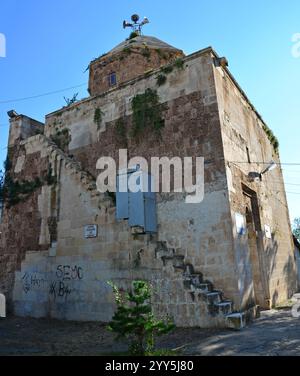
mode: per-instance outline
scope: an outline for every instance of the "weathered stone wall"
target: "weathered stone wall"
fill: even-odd
[[[210,223],[215,220],[222,221],[223,195],[217,192],[208,196],[201,208],[188,212],[183,201],[181,205],[175,202],[161,204],[158,209],[159,222],[164,232],[156,237],[143,236],[137,238],[132,236],[128,228],[127,220],[118,224],[115,219],[115,209],[106,203],[93,199],[75,183],[75,177],[62,170],[60,188],[61,196],[60,219],[58,223],[58,242],[55,256],[50,258],[50,252],[27,254],[21,270],[17,273],[14,294],[15,313],[22,316],[44,317],[49,316],[62,319],[77,320],[92,320],[109,321],[115,307],[111,291],[106,282],[110,280],[126,290],[133,279],[144,279],[150,281],[155,288],[154,305],[157,312],[161,315],[169,314],[174,317],[178,326],[211,326],[218,323],[217,318],[210,317],[204,302],[194,301],[189,290],[184,288],[184,279],[181,270],[176,271],[171,263],[165,265],[155,252],[158,239],[167,239],[168,246],[194,263],[196,270],[202,270],[200,262],[207,262],[208,267],[217,268],[208,254],[213,254],[213,238],[205,240],[202,235],[205,230],[210,231]],[[97,224],[99,231],[98,239],[84,239],[83,232],[85,224]],[[211,209],[213,202],[218,204],[219,209],[212,213]],[[217,281],[221,269],[215,279],[211,269],[205,276],[213,275],[213,281]],[[182,237],[176,236],[182,227]],[[202,240],[204,244],[201,248]]]
[[[202,282],[224,292],[225,297],[233,301],[236,309],[247,308],[258,301],[264,307],[267,300],[274,304],[285,299],[293,291],[295,265],[292,259],[289,223],[281,171],[276,170],[264,176],[261,184],[248,183],[247,176],[249,169],[247,159],[247,146],[250,158],[266,161],[277,158],[254,112],[223,70],[214,68],[214,54],[208,49],[184,58],[184,69],[175,69],[168,75],[165,85],[157,86],[158,70],[136,78],[129,83],[77,103],[47,116],[44,135],[31,137],[22,143],[26,153],[17,157],[13,164],[15,173],[31,175],[35,168],[40,175],[50,165],[55,184],[43,186],[35,195],[33,217],[40,222],[34,224],[34,244],[24,242],[26,230],[22,226],[12,245],[6,248],[6,254],[14,254],[9,248],[17,247],[23,261],[16,274],[13,296],[15,311],[18,315],[42,317],[46,316],[74,320],[109,320],[115,308],[112,293],[106,282],[110,280],[127,289],[133,279],[144,279],[152,282],[155,290],[153,300],[156,311],[161,315],[171,314],[178,326],[217,326],[223,321],[217,316],[212,316],[207,304],[192,289],[186,278],[201,278]],[[116,222],[114,204],[110,198],[97,192],[95,184],[97,159],[103,156],[111,156],[117,159],[120,147],[128,149],[128,157],[142,156],[148,160],[152,157],[205,157],[205,197],[201,204],[194,205],[186,204],[182,194],[159,194],[157,203],[158,235],[132,235],[127,221]],[[164,125],[159,136],[150,129],[145,128],[141,137],[132,137],[132,99],[138,94],[143,94],[148,87],[157,91],[160,101],[165,107],[163,113]],[[253,204],[243,192],[246,188],[258,196],[260,232],[257,242],[236,233],[235,212],[246,214],[246,207]],[[85,225],[98,225],[98,236],[92,239],[84,238]],[[273,234],[271,239],[267,239],[262,230],[268,224]],[[121,118],[125,128],[121,138],[116,126]],[[11,217],[6,231],[13,231],[16,221]],[[16,208],[20,221],[25,227],[23,212]],[[249,252],[249,244],[254,248],[258,246],[256,254]],[[274,192],[275,179],[282,187]],[[38,166],[31,168],[32,158],[38,161]],[[50,141],[56,140],[65,152]],[[95,114],[101,112],[101,119],[95,120]]]
[[[142,47],[132,44],[117,53],[111,53],[97,59],[91,63],[89,69],[90,73],[89,80],[89,91],[91,96],[95,96],[107,92],[111,87],[109,83],[109,75],[116,72],[117,86],[121,85],[141,75],[165,65],[175,59],[183,56],[183,52],[172,49],[164,49],[162,50],[150,48],[146,46]]]
[[[251,183],[247,177],[249,172],[261,172],[273,161],[280,163],[279,157],[270,142],[263,128],[263,122],[248,100],[238,87],[228,72],[221,68],[215,68],[215,75],[226,164],[235,243],[236,270],[239,277],[239,290],[241,305],[246,307],[254,295],[259,299],[258,303],[262,306],[268,308],[286,300],[291,296],[295,289],[295,264],[293,252],[292,238],[288,210],[282,173],[280,166],[276,169],[265,174],[261,182]],[[257,196],[258,212],[253,230],[249,228],[247,234],[238,237],[235,225],[235,213],[242,213],[246,221],[246,207],[251,208],[250,198],[242,192],[248,190]],[[271,238],[267,238],[265,226],[270,227]]]
[[[23,195],[21,201],[8,207],[6,201],[6,206],[3,212],[3,217],[0,226],[0,291],[7,295],[9,304],[11,301],[15,271],[21,267],[21,262],[25,257],[25,253],[29,250],[34,250],[36,251],[44,249],[39,243],[39,235],[41,223],[41,215],[38,209],[38,198],[41,188],[36,188],[25,200]],[[15,138],[16,132],[15,125],[17,129],[23,129],[23,138],[25,138],[25,134],[33,135],[36,128],[26,129],[30,123],[25,118],[26,124],[22,124],[18,118],[14,124],[12,121],[10,135],[15,140],[13,144],[10,139],[8,153],[9,164],[7,162],[8,172],[13,180],[21,183],[24,181],[32,182],[37,177],[47,176],[48,160],[46,156],[41,156],[41,151],[39,147],[37,150],[30,150],[30,143],[23,141],[19,138]],[[48,248],[50,244],[44,244],[44,247]]]
[[[300,289],[300,251],[296,246],[295,248],[295,255],[297,266],[297,277],[298,285],[297,290],[299,293]]]
[[[225,287],[229,294],[235,289],[233,274],[229,266],[223,268],[223,264],[229,264],[234,256],[226,253],[231,249],[232,234],[230,229],[227,225],[226,186],[222,147],[222,142],[219,131],[219,121],[212,67],[213,59],[209,51],[185,59],[186,67],[183,71],[175,71],[168,76],[167,83],[161,87],[157,87],[156,83],[155,74],[149,77],[137,79],[134,85],[129,85],[119,90],[113,91],[104,96],[93,98],[62,113],[55,113],[47,118],[46,133],[51,134],[57,129],[68,128],[72,138],[70,145],[70,152],[82,163],[83,167],[96,176],[96,161],[101,156],[111,156],[116,158],[120,147],[128,148],[129,157],[142,156],[149,160],[151,156],[182,156],[204,156],[206,161],[205,172],[206,196],[215,191],[223,191],[224,203],[222,210],[224,216],[222,220],[214,218],[215,205],[205,213],[205,221],[200,221],[205,237],[201,238],[200,233],[197,247],[199,267],[204,269],[205,273]],[[131,115],[131,101],[134,95],[143,93],[147,87],[157,89],[161,102],[166,103],[168,110],[164,113],[165,126],[159,139],[151,132],[144,131],[142,140],[136,140],[130,137]],[[120,143],[114,127],[115,123],[120,118],[124,118],[127,129],[127,139]],[[100,108],[104,114],[99,130],[93,120],[95,108]],[[182,205],[188,213],[192,209],[188,206]],[[176,223],[171,232],[176,233]],[[212,221],[207,219],[212,214]],[[205,248],[205,253],[199,250]],[[203,224],[207,221],[207,227]]]
[[[43,131],[44,124],[28,117],[23,115],[18,115],[18,116],[12,119],[10,119],[10,124],[11,124],[9,136],[9,146],[13,146],[18,140],[24,140],[38,133],[42,133]]]
[[[52,164],[56,161],[58,181],[58,201],[57,244],[44,254],[28,254],[16,279],[14,292],[15,312],[20,315],[47,316],[69,319],[106,321],[110,319],[114,308],[113,297],[107,285],[107,280],[112,280],[120,286],[127,287],[134,278],[150,280],[155,288],[154,302],[156,311],[162,315],[171,314],[179,326],[210,326],[218,324],[218,319],[210,316],[205,303],[192,298],[191,291],[184,286],[184,277],[181,264],[167,263],[156,252],[158,244],[162,243],[197,273],[203,273],[203,280],[208,280],[230,297],[235,295],[237,284],[235,277],[229,204],[218,109],[212,68],[213,58],[209,50],[185,60],[186,67],[182,70],[176,70],[169,75],[165,85],[157,88],[155,75],[138,79],[130,85],[109,92],[105,95],[88,99],[63,110],[48,116],[45,131],[47,136],[53,136],[66,128],[70,136],[69,152],[81,163],[81,167],[96,176],[96,160],[102,156],[116,156],[121,145],[129,149],[129,157],[142,156],[148,159],[152,156],[205,156],[205,197],[203,203],[196,205],[186,205],[183,195],[160,195],[157,207],[159,231],[155,236],[133,236],[126,221],[116,222],[115,209],[109,200],[90,192],[81,185],[81,177],[62,157],[53,157]],[[147,129],[140,140],[130,137],[131,119],[131,101],[134,95],[143,93],[149,87],[157,90],[161,101],[169,108],[164,112],[165,125],[159,138]],[[116,136],[114,124],[119,118],[123,118],[127,127],[127,137],[125,143]],[[92,224],[98,225],[98,238],[86,240],[83,235],[84,226]],[[104,114],[100,125],[94,123],[94,114],[98,107]],[[40,199],[46,208],[51,197],[45,193]]]

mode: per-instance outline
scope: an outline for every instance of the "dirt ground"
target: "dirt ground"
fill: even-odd
[[[248,356],[257,355],[300,355],[300,320],[292,317],[290,310],[272,311],[262,313],[262,317],[240,332],[228,330],[178,329],[158,341],[158,347],[169,349],[181,348],[182,355],[202,355],[215,356],[225,355],[229,356],[236,355],[244,355]],[[0,319],[0,356],[9,355],[25,356],[29,355],[42,356],[90,356],[109,355],[126,351],[127,347],[125,343],[115,343],[113,334],[106,330],[105,325],[97,323],[86,323],[68,322],[44,319],[35,319],[10,317],[6,319]]]

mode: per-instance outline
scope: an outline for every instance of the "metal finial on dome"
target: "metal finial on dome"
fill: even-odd
[[[146,17],[145,16],[142,22],[139,22],[140,18],[139,15],[135,14],[131,16],[131,22],[124,21],[123,24],[123,28],[131,27],[132,28],[132,32],[138,34],[136,35],[141,35],[142,29],[142,27],[150,22],[148,18]]]

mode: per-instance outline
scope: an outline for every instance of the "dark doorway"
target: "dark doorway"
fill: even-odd
[[[247,259],[251,263],[252,277],[252,294],[249,294],[248,306],[258,305],[265,308],[266,302],[266,292],[264,276],[263,257],[263,251],[262,232],[259,208],[257,194],[247,186],[243,185],[244,202],[247,232],[248,251],[249,253]]]

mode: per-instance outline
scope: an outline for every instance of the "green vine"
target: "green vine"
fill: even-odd
[[[184,60],[181,58],[177,58],[174,63],[174,67],[180,70],[183,70],[184,68]]]
[[[171,64],[165,66],[160,69],[160,71],[161,73],[156,77],[157,81],[157,86],[161,86],[165,84],[167,81],[167,75],[171,74],[174,70],[174,69],[183,70],[184,68],[184,63],[183,59],[179,58],[178,58]]]
[[[145,92],[144,94],[140,94],[135,96],[132,101],[133,119],[132,134],[133,138],[139,136],[145,128],[151,128],[157,132],[158,132],[162,129],[164,125],[164,121],[162,115],[163,110],[165,109],[163,105],[160,104],[159,99],[157,92],[149,88]]]
[[[52,176],[52,171],[49,167],[47,174],[43,178],[37,177],[33,180],[25,180],[19,181],[12,178],[9,172],[6,172],[5,181],[3,185],[2,192],[2,197],[6,202],[9,207],[13,206],[21,202],[25,201],[38,189],[45,185],[51,186],[57,183],[56,177]]]
[[[173,72],[174,68],[173,65],[168,65],[166,66],[161,68],[161,72],[165,74],[169,74]]]
[[[272,130],[266,125],[264,123],[263,127],[263,131],[264,130],[269,140],[273,147],[275,152],[278,154],[279,150],[279,142],[277,138],[274,134]]]
[[[116,132],[119,137],[122,138],[126,138],[126,128],[124,120],[121,118],[119,119],[118,119],[115,125]]]
[[[129,37],[129,40],[133,39],[139,36],[140,35],[136,32],[132,32]]]
[[[49,166],[45,179],[46,184],[49,186],[51,186],[57,184],[57,177],[55,176],[53,176],[52,172],[52,168]]]
[[[104,114],[100,108],[96,108],[95,110],[94,117],[94,121],[97,126],[98,131],[99,130],[101,125]]]
[[[4,173],[1,169],[0,171],[0,201],[1,203],[4,199]]]
[[[52,135],[51,138],[52,140],[61,150],[66,151],[71,140],[71,135],[70,137],[69,129],[65,128],[60,131],[57,131],[56,134]]]
[[[4,201],[8,207],[10,207],[24,201],[29,198],[31,194],[44,185],[52,185],[56,184],[56,178],[52,176],[52,170],[50,165],[47,172],[43,177],[37,177],[32,180],[26,180],[24,179],[20,181],[13,179],[12,174],[12,168],[13,150],[9,147],[7,157],[4,163],[5,172],[0,171],[0,199]]]
[[[162,74],[159,74],[157,77],[157,86],[161,86],[165,84],[167,80],[167,79],[166,75]]]
[[[3,196],[9,207],[10,207],[26,200],[32,193],[43,185],[43,183],[39,177],[36,178],[32,181],[24,180],[20,182],[13,180],[8,173],[5,178],[4,192]]]
[[[168,56],[160,49],[156,49],[156,51],[158,55],[161,59],[167,60]]]
[[[142,56],[144,56],[149,62],[151,55],[151,53],[149,47],[145,46],[142,51]]]

